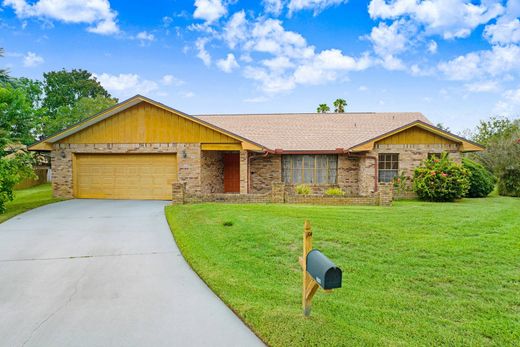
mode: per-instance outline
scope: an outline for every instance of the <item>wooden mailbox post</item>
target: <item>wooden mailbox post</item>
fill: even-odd
[[[342,274],[340,269],[335,266],[330,260],[318,251],[312,249],[312,232],[310,223],[307,219],[304,224],[303,241],[303,256],[299,258],[299,262],[302,268],[303,277],[302,290],[302,300],[303,312],[305,316],[309,316],[311,309],[311,301],[317,290],[321,286],[327,294],[328,293],[332,292],[332,289],[341,287]],[[313,275],[309,272],[308,265],[308,255],[312,252],[314,256],[313,270],[318,267],[318,275],[313,271]]]

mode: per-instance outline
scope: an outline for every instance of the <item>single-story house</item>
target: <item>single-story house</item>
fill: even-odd
[[[194,194],[264,194],[270,192],[273,183],[280,182],[287,186],[308,183],[316,193],[332,186],[340,187],[348,194],[354,196],[368,196],[377,191],[379,182],[389,182],[397,175],[411,175],[414,168],[426,157],[444,152],[459,162],[462,152],[481,151],[482,146],[433,126],[422,113],[313,113],[189,115],[145,97],[137,95],[31,146],[30,150],[51,151],[54,195],[60,197],[123,199],[171,199],[173,183],[182,183],[186,192]]]

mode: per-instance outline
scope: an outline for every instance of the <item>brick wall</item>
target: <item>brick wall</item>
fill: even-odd
[[[458,145],[454,144],[406,145],[378,144],[370,154],[377,157],[379,153],[399,153],[399,173],[400,175],[403,171],[406,176],[413,177],[414,169],[421,164],[423,160],[427,159],[429,153],[436,153],[447,152],[450,159],[460,164],[462,159],[462,157]],[[407,191],[399,195],[399,198],[411,198],[415,197],[415,193]],[[410,184],[408,189],[412,189]]]
[[[391,205],[392,199],[392,190],[390,185],[382,185],[380,192],[367,196],[328,196],[319,194],[305,195],[291,194],[287,193],[283,183],[273,183],[271,192],[260,194],[212,194],[190,193],[185,191],[185,185],[181,183],[174,183],[172,187],[172,204],[200,203],[205,202],[242,203],[281,203],[302,204],[325,205],[374,205],[387,206]]]
[[[216,193],[224,193],[224,173],[223,152],[217,151],[201,151],[201,193],[205,194]]]
[[[281,182],[282,178],[281,161],[281,155],[270,155],[266,157],[262,156],[254,157],[250,160],[251,183],[251,193],[269,193],[271,190],[271,186],[273,182]]]

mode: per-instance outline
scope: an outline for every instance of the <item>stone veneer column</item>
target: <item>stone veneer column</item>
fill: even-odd
[[[53,197],[66,198],[73,198],[73,186],[72,163],[72,154],[67,144],[55,144],[51,155],[52,180],[53,192]]]
[[[359,196],[368,196],[374,193],[375,181],[376,180],[375,173],[375,166],[376,164],[374,158],[371,156],[365,157],[360,158],[359,167]]]
[[[177,144],[178,179],[178,182],[185,184],[185,190],[189,193],[201,193],[201,151],[200,144],[196,143],[191,143],[189,144]]]
[[[249,173],[248,162],[248,152],[245,150],[241,150],[240,153],[240,194],[247,194],[248,192]]]

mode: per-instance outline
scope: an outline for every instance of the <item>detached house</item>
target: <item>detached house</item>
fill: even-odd
[[[420,113],[273,114],[209,115],[192,116],[138,95],[31,146],[31,150],[52,151],[53,188],[55,196],[63,197],[115,199],[172,199],[172,184],[181,183],[187,193],[202,195],[247,194],[251,196],[270,193],[273,184],[284,183],[286,187],[303,183],[310,184],[314,192],[321,192],[330,186],[340,187],[351,196],[369,196],[377,191],[379,183],[392,181],[393,177],[402,173],[409,175],[420,162],[429,156],[445,152],[456,161],[460,160],[461,153],[482,150],[480,145],[435,127]]]

